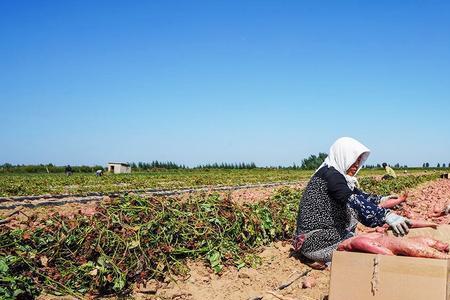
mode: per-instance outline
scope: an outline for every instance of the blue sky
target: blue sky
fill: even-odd
[[[384,161],[411,165],[450,163],[450,1],[94,1],[0,1],[0,107],[2,122],[0,129],[0,163],[104,164],[108,161],[136,161],[169,160],[189,165],[214,162],[252,161],[259,165],[289,165],[319,151],[326,152],[337,137],[346,136],[357,138],[373,151],[367,163],[374,164]]]

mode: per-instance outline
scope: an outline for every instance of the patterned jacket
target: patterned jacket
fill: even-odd
[[[352,191],[348,186],[344,176],[332,167],[324,166],[313,175],[306,188],[300,201],[297,220],[296,237],[302,236],[301,253],[317,251],[333,245],[336,245],[348,237],[356,224],[352,224],[352,219],[356,219],[363,224],[370,227],[376,227],[384,224],[386,214],[390,211],[378,206],[381,196],[367,194],[356,188]]]

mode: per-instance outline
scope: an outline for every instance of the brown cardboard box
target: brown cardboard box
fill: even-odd
[[[375,300],[450,300],[450,260],[445,260],[409,257],[378,255],[372,254],[335,251],[332,261],[329,300],[364,300],[368,299]],[[429,236],[450,243],[450,225],[445,225],[436,229],[424,228],[411,230],[410,236]]]

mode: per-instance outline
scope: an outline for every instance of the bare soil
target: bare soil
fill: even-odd
[[[290,243],[277,242],[270,246],[264,248],[260,254],[263,263],[257,268],[243,268],[239,271],[234,268],[229,268],[220,275],[213,274],[210,269],[199,262],[192,262],[188,264],[191,270],[188,278],[176,278],[178,282],[171,282],[162,285],[152,297],[135,291],[134,297],[142,299],[208,299],[212,300],[227,299],[233,300],[244,299],[272,299],[278,299],[268,292],[273,292],[279,295],[299,299],[322,299],[328,294],[329,278],[330,274],[329,270],[313,270],[295,258],[290,256]],[[311,270],[306,276],[299,279],[283,290],[278,290],[279,286],[304,273],[307,270]],[[315,286],[311,288],[302,288],[302,283],[306,279],[315,281]]]

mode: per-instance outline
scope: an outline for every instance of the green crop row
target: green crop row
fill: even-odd
[[[367,192],[382,195],[387,195],[391,193],[399,193],[403,191],[408,188],[415,187],[420,184],[424,183],[428,181],[437,179],[439,176],[436,172],[428,175],[414,176],[406,176],[394,179],[380,181],[375,179],[376,178],[368,177],[362,178],[360,181],[361,188]]]
[[[312,175],[313,171],[309,170],[269,169],[232,170],[202,169],[194,170],[170,170],[140,173],[124,174],[107,174],[101,177],[97,177],[93,174],[84,174],[78,173],[68,176],[61,174],[0,174],[0,197],[52,194],[86,194],[93,192],[109,193],[134,190],[151,189],[167,189],[188,188],[209,185],[238,185],[288,181],[292,182],[305,181]],[[359,175],[363,177],[381,175],[384,171],[363,169]],[[409,170],[416,173],[422,170]]]
[[[101,177],[97,177],[92,174],[74,174],[70,177],[63,174],[0,174],[0,196],[6,197],[13,196],[55,194],[86,194],[92,192],[99,192],[106,193],[145,189],[171,189],[197,187],[208,185],[232,185],[253,184],[286,181],[294,181],[305,180],[311,176],[312,171],[298,170],[256,169],[250,170],[174,170],[154,172],[123,174],[107,174]]]

